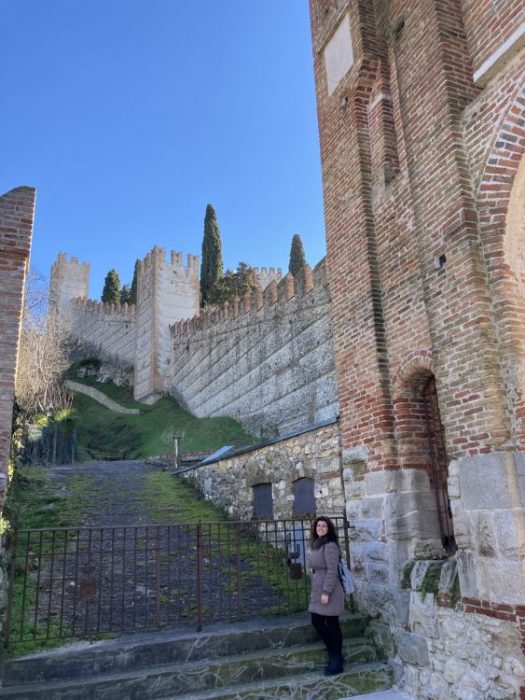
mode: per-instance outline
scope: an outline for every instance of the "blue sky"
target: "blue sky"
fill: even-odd
[[[135,259],[143,257],[153,245],[200,255],[205,207],[208,201],[215,206],[221,231],[225,266],[233,268],[238,262],[287,268],[291,236],[298,232],[302,237],[308,261],[313,265],[325,254],[320,165],[307,0],[31,0],[16,2],[1,0],[2,22],[0,31],[3,107],[0,113],[0,193],[24,184],[37,187],[37,207],[31,264],[46,275],[59,250],[92,263],[90,296],[98,298],[106,272],[114,266],[123,282],[130,282]]]

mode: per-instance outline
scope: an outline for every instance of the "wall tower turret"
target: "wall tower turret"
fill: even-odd
[[[90,264],[85,262],[80,263],[76,257],[72,257],[70,261],[67,258],[67,254],[62,252],[58,256],[51,269],[49,296],[50,307],[54,308],[60,316],[64,316],[70,301],[76,298],[88,299]]]

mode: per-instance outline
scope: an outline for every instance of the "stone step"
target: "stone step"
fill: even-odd
[[[5,689],[12,686],[74,678],[81,682],[85,678],[91,678],[94,674],[137,672],[143,669],[148,670],[157,666],[166,666],[222,657],[277,648],[281,650],[296,645],[314,644],[318,638],[306,614],[300,614],[281,618],[253,620],[240,623],[211,626],[200,633],[193,631],[168,631],[128,635],[92,643],[84,642],[71,644],[49,651],[6,660],[1,666],[2,685]],[[368,621],[365,616],[356,614],[343,617],[341,623],[344,639],[349,640],[363,636]]]
[[[217,689],[177,696],[177,700],[283,700],[287,698],[294,700],[340,700],[341,698],[360,697],[379,691],[389,689],[392,685],[393,670],[387,664],[376,662],[352,666],[343,673],[336,676],[326,677],[319,671],[303,673],[299,675],[283,677],[266,681],[257,681],[228,688]],[[157,700],[172,700],[172,696],[165,696]]]
[[[268,650],[257,655],[244,655],[213,662],[201,661],[120,674],[100,674],[84,680],[79,684],[78,680],[57,681],[4,688],[1,697],[12,700],[122,700],[185,699],[208,698],[276,698],[287,697],[300,698],[307,691],[309,700],[316,698],[326,700],[389,688],[391,684],[391,672],[387,665],[375,662],[348,664],[345,673],[329,678],[324,677],[322,670],[326,660],[324,649],[317,644],[288,651]],[[361,650],[354,649],[354,658],[374,656],[364,643]]]

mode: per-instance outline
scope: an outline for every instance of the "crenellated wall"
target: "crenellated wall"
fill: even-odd
[[[296,280],[289,274],[278,283],[272,281],[264,291],[260,288],[240,301],[178,323],[172,329],[173,349],[171,373],[167,387],[189,410],[199,416],[229,415],[239,419],[250,432],[270,434],[288,432],[312,423],[335,417],[338,413],[329,311],[329,295],[325,265],[323,261],[313,270],[306,265],[303,276]]]
[[[63,316],[69,312],[69,304],[72,299],[88,299],[90,264],[85,262],[79,262],[77,258],[73,256],[69,261],[66,253],[63,252],[58,254],[56,261],[52,265],[50,277],[49,302],[51,307],[59,314]]]
[[[166,250],[155,246],[143,261],[139,262],[137,273],[137,310],[134,396],[137,400],[150,403],[159,398],[162,392],[166,391],[166,378],[169,372],[170,356],[172,350],[170,325],[182,319],[191,317],[199,312],[199,257],[191,255],[187,255],[187,265],[183,265],[183,257],[181,253],[171,252],[170,262],[166,262]]]
[[[135,326],[136,310],[134,305],[129,306],[125,304],[121,306],[77,298],[70,301],[67,310],[67,324],[72,335],[79,339],[102,359],[109,360],[116,360],[132,366],[135,361]]]
[[[251,294],[229,305],[199,312],[199,258],[188,254],[185,265],[181,253],[172,252],[168,260],[165,249],[155,247],[137,266],[137,305],[128,307],[105,304],[86,299],[89,280],[89,266],[60,254],[52,269],[50,299],[58,308],[73,337],[91,354],[133,369],[134,399],[147,403],[155,402],[165,391],[172,394],[197,416],[234,416],[253,434],[284,434],[338,416],[329,308],[330,299],[324,260],[313,270],[307,265],[297,280],[290,274],[282,278],[280,268],[256,268],[258,281],[269,281],[264,289],[260,286]]]

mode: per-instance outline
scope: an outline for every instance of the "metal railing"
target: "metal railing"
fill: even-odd
[[[90,527],[23,530],[12,533],[9,544],[10,556],[8,601],[5,622],[4,641],[8,645],[20,642],[88,637],[111,633],[193,625],[200,629],[204,624],[242,619],[247,617],[286,614],[307,609],[310,583],[306,570],[306,558],[311,520],[278,520],[187,524]],[[342,552],[348,553],[345,519],[334,518],[339,531]]]

